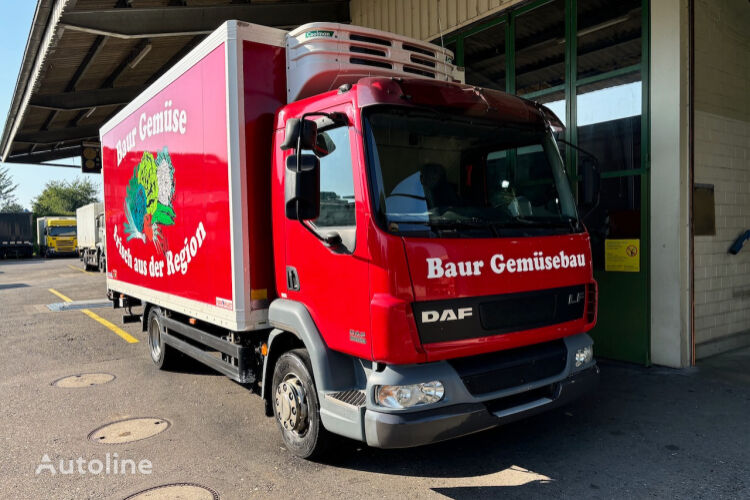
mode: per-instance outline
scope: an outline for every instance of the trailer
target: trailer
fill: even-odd
[[[106,265],[106,248],[104,214],[103,203],[99,202],[95,202],[76,209],[77,244],[78,243],[77,249],[79,258],[84,264],[87,270],[94,269],[104,272]]]
[[[565,404],[595,387],[598,371],[588,331],[595,325],[597,296],[589,244],[553,133],[563,125],[548,108],[515,96],[463,84],[463,71],[452,63],[452,52],[436,45],[372,29],[328,23],[310,23],[289,32],[232,20],[221,26],[101,128],[108,295],[126,322],[140,322],[148,337],[149,354],[158,369],[175,368],[187,354],[261,395],[291,453],[306,458],[323,455],[337,435],[385,448],[417,446],[480,431]],[[594,182],[598,174],[589,172],[583,182]]]
[[[17,258],[30,257],[33,255],[33,214],[27,212],[22,213],[0,213],[0,258],[10,257],[12,256]]]

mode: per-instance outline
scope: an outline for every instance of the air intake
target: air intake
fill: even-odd
[[[338,88],[342,84],[355,83],[361,78],[375,76],[391,76],[409,78],[419,77],[452,82],[464,82],[464,71],[453,64],[453,52],[438,46],[387,32],[350,25],[330,23],[309,23],[288,33],[286,38],[287,54],[287,96],[289,102]]]

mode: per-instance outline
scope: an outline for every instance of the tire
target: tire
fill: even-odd
[[[161,335],[163,329],[162,324],[162,313],[159,308],[153,307],[149,312],[147,328],[149,353],[152,360],[159,370],[172,370],[178,366],[181,357],[179,351],[168,345],[164,341]]]
[[[306,459],[315,459],[323,457],[330,448],[335,437],[323,427],[320,417],[319,404],[308,352],[304,349],[295,349],[281,355],[274,366],[271,400],[275,418],[286,446],[293,455]]]

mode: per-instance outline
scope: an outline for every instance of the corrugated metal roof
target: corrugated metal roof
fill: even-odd
[[[349,0],[257,0],[240,2],[236,0],[38,0],[20,71],[0,144],[0,159],[9,162],[37,163],[80,155],[82,140],[98,139],[98,128],[163,72],[224,21],[234,19],[285,28],[313,21],[349,22]],[[144,51],[146,56],[135,62]]]

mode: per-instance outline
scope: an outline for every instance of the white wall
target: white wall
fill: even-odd
[[[653,363],[673,367],[689,366],[690,361],[690,323],[689,258],[690,244],[689,231],[688,138],[688,83],[687,0],[658,0],[651,2],[651,65],[650,78],[651,156],[650,169],[651,237],[651,358]]]
[[[735,256],[726,252],[738,235],[750,229],[750,82],[750,3],[733,0],[695,0],[695,183],[714,184],[716,236],[695,236],[695,321],[696,353],[698,357],[712,355],[727,349],[750,344],[750,244]]]

